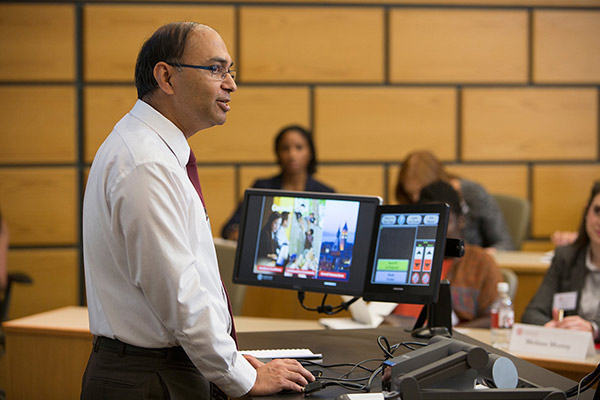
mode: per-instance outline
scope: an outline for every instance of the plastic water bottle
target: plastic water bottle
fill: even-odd
[[[498,298],[491,307],[491,345],[505,351],[508,349],[512,328],[514,321],[514,311],[512,301],[508,293],[509,287],[507,282],[499,282],[497,286]]]

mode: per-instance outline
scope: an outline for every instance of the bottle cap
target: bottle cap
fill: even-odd
[[[500,293],[508,293],[509,289],[509,286],[507,282],[498,282],[497,287],[497,291]]]

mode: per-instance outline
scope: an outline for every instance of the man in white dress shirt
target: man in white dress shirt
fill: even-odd
[[[233,397],[273,394],[283,389],[297,391],[315,378],[295,360],[278,360],[266,364],[238,352],[227,298],[220,277],[210,227],[199,188],[195,187],[185,168],[189,161],[194,171],[196,167],[187,139],[199,131],[225,122],[231,95],[237,88],[233,78],[232,60],[221,37],[211,27],[193,23],[173,23],[160,27],[142,47],[136,64],[135,79],[139,99],[130,112],[119,121],[96,154],[88,179],[83,208],[83,237],[85,276],[91,331],[95,337],[82,388],[82,399],[201,399]]]

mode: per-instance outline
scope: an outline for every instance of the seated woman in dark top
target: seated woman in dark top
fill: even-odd
[[[315,148],[311,132],[300,126],[292,125],[283,128],[275,138],[274,148],[281,171],[279,175],[266,179],[260,179],[254,182],[252,188],[279,189],[297,191],[326,192],[335,192],[331,188],[311,177],[316,172],[317,160]],[[241,203],[234,214],[221,230],[222,237],[226,239],[237,240],[241,218]]]
[[[555,254],[550,267],[539,289],[527,307],[522,317],[522,322],[550,327],[588,331],[593,332],[596,342],[600,339],[599,327],[600,323],[600,187],[600,181],[596,181],[593,185],[590,198],[585,209],[582,221],[577,238],[573,244],[556,248]],[[554,309],[553,303],[555,295],[561,293],[571,293],[577,297],[573,309]]]

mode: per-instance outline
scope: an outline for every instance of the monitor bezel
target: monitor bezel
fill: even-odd
[[[413,304],[428,304],[437,303],[439,291],[442,266],[444,256],[450,207],[445,203],[430,203],[426,204],[392,205],[381,206],[377,208],[373,225],[373,232],[371,236],[371,247],[369,253],[369,260],[363,293],[364,300]],[[429,286],[396,285],[371,283],[374,268],[380,221],[382,214],[400,214],[402,213],[439,213],[440,217],[436,234],[436,243],[432,265],[432,271]]]
[[[361,296],[368,266],[368,251],[370,247],[373,219],[378,207],[382,204],[382,200],[379,196],[353,195],[336,193],[276,190],[272,189],[246,189],[244,196],[234,270],[232,279],[234,283],[263,287],[292,290],[303,292],[311,292],[342,295]],[[312,285],[310,280],[299,278],[289,278],[285,280],[273,280],[265,281],[244,277],[243,268],[250,268],[246,261],[241,258],[248,255],[246,246],[255,246],[258,239],[253,237],[252,243],[248,243],[253,233],[247,230],[252,229],[255,236],[258,232],[256,225],[249,227],[247,215],[254,210],[249,210],[249,200],[250,196],[281,196],[297,198],[322,199],[356,201],[360,203],[357,225],[357,237],[359,233],[359,228],[361,228],[360,238],[365,242],[364,253],[360,255],[364,260],[361,275],[357,278],[354,274],[352,279],[358,279],[351,284],[354,288],[347,284],[336,286],[324,286]],[[371,211],[362,207],[367,206]]]

